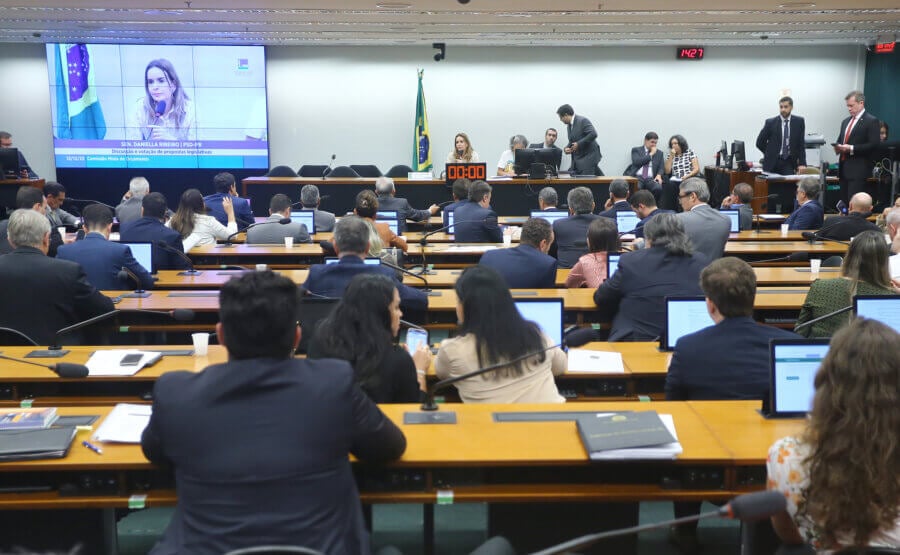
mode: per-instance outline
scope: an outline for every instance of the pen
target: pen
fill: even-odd
[[[82,444],[85,447],[93,451],[98,454],[102,455],[102,453],[103,453],[101,448],[87,441],[83,441]]]

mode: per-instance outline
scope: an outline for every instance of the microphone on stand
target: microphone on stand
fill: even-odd
[[[778,195],[773,193],[773,194],[752,197],[751,200],[768,199],[778,198]],[[761,227],[761,220],[758,213],[756,216],[756,221],[757,227],[756,231],[757,235],[762,234]],[[763,210],[767,208],[767,204],[763,203],[760,210]]]
[[[386,261],[382,259],[381,264],[398,271],[416,278],[422,280],[425,286],[422,290],[428,296],[441,296],[440,292],[433,291],[429,286],[427,279],[421,275],[420,275],[398,265]]]
[[[168,252],[171,252],[175,254],[185,261],[189,266],[189,270],[177,273],[180,276],[197,276],[202,274],[202,271],[196,270],[194,266],[193,262],[187,254],[180,250],[162,241],[154,241],[153,244],[158,247],[159,247]]]
[[[332,154],[331,159],[328,165],[324,171],[323,170],[322,179],[324,180],[330,172],[333,166],[334,162],[336,158],[336,154]]]
[[[291,223],[291,218],[282,218],[276,221],[267,221],[254,223],[243,229],[229,235],[226,239],[224,244],[217,246],[225,248],[228,247],[233,247],[234,245],[231,241],[233,238],[241,233],[247,232],[251,229],[258,226],[275,224],[284,225]]]
[[[809,260],[809,253],[805,251],[798,252],[792,253],[786,256],[771,259],[756,261],[750,263],[751,266],[755,264],[777,262],[805,262]]]
[[[83,378],[88,376],[89,372],[88,368],[82,364],[62,362],[54,364],[45,364],[8,356],[0,354],[0,359],[3,359],[26,364],[47,368],[55,372],[60,378]]]
[[[137,275],[127,267],[123,266],[117,274],[117,278],[122,281],[132,280],[136,285],[135,292],[121,295],[120,298],[146,298],[150,296],[150,293],[143,289],[141,281]]]
[[[837,310],[831,312],[798,325],[794,329],[795,333],[800,330],[819,322],[830,318],[850,311],[854,308],[852,304]]]
[[[801,236],[811,244],[816,244],[816,240],[826,241],[830,241],[849,246],[851,244],[845,241],[823,237],[818,232],[802,231]]]
[[[68,197],[66,197],[65,202],[81,203],[86,204],[98,204],[108,208],[115,211],[115,207],[100,201],[91,199],[83,199]]]

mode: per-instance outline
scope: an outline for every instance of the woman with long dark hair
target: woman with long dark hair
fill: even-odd
[[[586,238],[589,252],[580,257],[577,263],[573,266],[566,279],[565,284],[566,288],[578,288],[582,287],[597,288],[605,281],[608,273],[607,269],[608,253],[618,251],[620,247],[618,231],[615,220],[603,217],[593,220],[589,225]]]
[[[398,333],[402,315],[399,294],[393,282],[383,275],[361,274],[352,279],[332,313],[319,324],[311,340],[308,350],[309,358],[336,358],[348,361],[353,366],[357,382],[375,403],[401,403],[418,402],[425,387],[425,374],[433,358],[428,347],[424,345],[412,356],[403,348],[394,344],[393,339]]]
[[[857,319],[833,335],[828,353],[815,377],[815,393],[807,427],[802,436],[781,438],[770,448],[767,461],[769,489],[784,492],[788,502],[787,511],[771,519],[775,530],[784,542],[791,545],[809,543],[819,552],[867,546],[900,548],[900,334],[875,320]]]
[[[458,382],[456,386],[463,402],[506,403],[536,403],[565,402],[556,387],[554,376],[565,372],[567,365],[566,354],[558,346],[517,361],[522,356],[554,345],[535,322],[525,320],[519,313],[501,275],[491,268],[476,265],[465,269],[455,285],[458,300],[456,309],[459,326],[457,337],[443,341],[435,361],[435,371],[439,379],[458,376],[489,365],[510,361],[509,365],[489,373]]]
[[[233,206],[230,197],[226,195],[222,201],[222,206],[227,218],[227,226],[223,226],[215,217],[208,215],[202,193],[197,189],[191,188],[183,192],[176,212],[167,225],[181,234],[185,252],[190,251],[194,246],[211,244],[215,244],[217,240],[224,240],[238,231]]]

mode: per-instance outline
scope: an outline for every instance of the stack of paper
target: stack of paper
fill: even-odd
[[[151,365],[161,358],[162,353],[156,352],[133,350],[121,350],[113,349],[111,350],[100,350],[93,353],[86,364],[89,370],[89,376],[128,376],[133,375],[146,366]],[[140,361],[134,365],[123,366],[119,363],[128,354],[139,354],[143,355]]]
[[[683,448],[678,441],[673,418],[671,414],[659,414],[658,416],[667,430],[676,441],[641,447],[602,450],[596,449],[589,449],[586,444],[590,460],[667,460],[674,459],[683,452]],[[589,418],[612,418],[616,413],[599,413]]]
[[[572,373],[584,372],[585,373],[625,373],[621,352],[616,352],[596,351],[596,350],[572,348],[568,350],[568,363],[567,372]]]
[[[93,437],[96,441],[127,443],[140,443],[142,433],[149,422],[152,411],[151,405],[126,404],[122,403],[116,405],[102,423]]]

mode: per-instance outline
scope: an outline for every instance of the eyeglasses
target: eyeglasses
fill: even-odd
[[[694,193],[688,193],[684,194],[679,194],[679,199],[683,199],[691,196]]]

